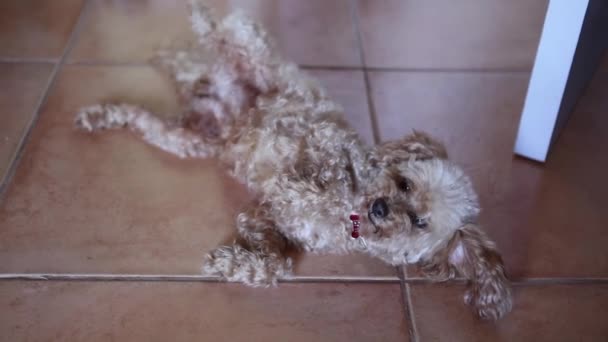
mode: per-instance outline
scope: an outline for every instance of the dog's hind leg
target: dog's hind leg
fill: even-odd
[[[216,21],[211,14],[209,9],[202,4],[200,0],[190,0],[191,17],[190,15],[192,27],[201,45],[215,51],[220,55],[221,61],[220,65],[225,69],[224,73],[235,73],[243,81],[260,93],[266,93],[273,90],[276,86],[275,81],[277,69],[283,62],[276,52],[275,46],[266,31],[253,20],[238,10],[220,20]]]
[[[90,132],[106,129],[128,128],[141,135],[145,141],[165,151],[183,158],[188,157],[196,157],[200,158],[214,156],[218,151],[219,146],[206,141],[204,135],[199,132],[182,127],[174,126],[143,109],[136,106],[123,104],[121,105],[105,104],[86,107],[80,110],[76,116],[75,123],[76,127]]]
[[[203,274],[219,276],[228,281],[241,282],[251,286],[265,286],[276,285],[277,280],[290,275],[292,266],[290,259],[285,256],[285,250],[287,246],[287,240],[276,228],[266,209],[262,206],[253,208],[239,215],[237,219],[237,227],[241,240],[230,246],[222,246],[210,252],[205,259],[202,270]]]

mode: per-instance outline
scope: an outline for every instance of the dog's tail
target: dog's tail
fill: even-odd
[[[252,19],[240,11],[236,11],[218,21],[211,10],[202,4],[200,0],[190,0],[190,18],[192,27],[200,44],[217,52],[223,60],[234,63],[240,71],[247,74],[250,82],[263,93],[273,87],[273,78],[277,68],[281,63],[281,59],[276,52],[274,44],[265,30]]]

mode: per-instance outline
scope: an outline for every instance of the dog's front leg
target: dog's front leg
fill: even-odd
[[[172,51],[164,50],[158,52],[157,56],[151,62],[163,71],[170,77],[177,89],[182,106],[186,109],[190,108],[193,97],[205,92],[209,85],[203,84],[207,79],[205,76],[209,74],[209,69],[206,64],[196,58],[200,58],[194,51],[184,50]]]
[[[264,206],[258,206],[240,214],[237,219],[237,226],[240,239],[231,246],[223,246],[214,250],[207,255],[203,266],[203,274],[219,276],[228,281],[241,282],[251,286],[265,286],[276,285],[277,279],[290,275],[292,266],[290,259],[285,256],[285,250],[287,246],[287,239],[277,230],[273,220]]]

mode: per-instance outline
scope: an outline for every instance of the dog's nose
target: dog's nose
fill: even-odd
[[[385,199],[381,198],[375,200],[372,206],[372,212],[375,216],[383,218],[387,216],[389,212],[389,209]]]

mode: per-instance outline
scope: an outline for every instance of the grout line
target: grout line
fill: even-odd
[[[608,278],[603,278],[583,277],[581,278],[535,278],[521,279],[515,280],[511,282],[514,286],[523,286],[546,285],[558,285],[597,284],[608,284]]]
[[[530,73],[531,69],[486,68],[416,68],[412,67],[408,68],[400,67],[382,67],[360,66],[338,65],[319,65],[299,64],[299,67],[305,70],[315,70],[356,71],[410,73],[508,73]],[[123,62],[103,60],[80,60],[78,61],[65,61],[63,65],[76,66],[103,66],[126,67],[136,67],[149,66],[150,64],[144,61],[128,62]]]
[[[26,58],[18,57],[0,57],[0,63],[11,64],[53,64],[58,62],[58,58],[36,58],[24,57]]]
[[[95,66],[102,67],[106,66],[115,67],[148,67],[152,65],[151,63],[145,61],[127,62],[104,61],[90,60],[82,60],[80,61],[65,61],[63,65],[72,66]]]
[[[138,281],[162,281],[166,280],[181,281],[210,281],[217,282],[220,278],[211,276],[180,274],[117,274],[95,273],[0,273],[0,280],[81,280],[102,281],[115,280]],[[466,283],[466,279],[458,279],[441,282],[434,281],[424,278],[407,278],[407,276],[399,272],[397,277],[391,276],[295,276],[278,281],[288,283],[327,282],[383,283],[395,283],[399,282],[405,285],[440,284],[461,285]],[[580,278],[528,278],[512,281],[513,286],[558,285],[565,285],[608,284],[608,278],[594,277],[582,277]]]
[[[414,312],[412,304],[409,284],[404,281],[407,276],[407,271],[404,267],[396,267],[400,280],[400,286],[402,298],[402,305],[404,312],[404,318],[408,326],[409,340],[413,342],[417,342],[419,340],[418,335]]]
[[[80,60],[76,61],[66,61],[63,65],[76,66],[101,66],[124,67],[146,67],[152,65],[152,64],[146,61],[123,62],[103,60]],[[348,71],[363,71],[364,68],[360,66],[336,65],[319,65],[297,64],[301,69],[308,70],[325,70]]]
[[[0,274],[0,281],[14,280],[35,281],[137,281],[154,282],[159,281],[194,282],[226,282],[218,277],[198,275],[182,275],[136,274],[82,274],[60,273],[15,273],[11,274]],[[369,277],[347,276],[342,277],[334,276],[295,276],[287,279],[280,279],[279,283],[335,283],[339,282],[344,283],[395,283],[399,281],[397,277]]]
[[[339,71],[364,71],[364,67],[360,66],[337,65],[315,65],[299,64],[298,66],[303,69],[306,70],[318,70]]]
[[[214,277],[208,277],[196,275],[166,275],[144,274],[77,274],[47,273],[17,273],[13,274],[0,274],[0,281],[5,280],[17,280],[40,281],[171,281],[199,281],[203,282],[207,281],[214,282],[218,282],[220,278]]]
[[[0,201],[2,201],[7,189],[13,178],[26,146],[34,127],[39,119],[40,113],[48,98],[50,91],[53,86],[66,57],[72,49],[73,46],[83,24],[90,1],[86,0],[81,7],[79,14],[61,56],[55,65],[49,77],[46,85],[41,93],[39,101],[34,109],[34,113],[30,122],[26,125],[24,134],[21,137],[15,151],[12,156],[10,165],[5,172],[3,179],[0,180]]]
[[[362,69],[373,72],[392,72],[415,73],[505,73],[509,74],[514,73],[531,73],[531,69],[509,68],[452,68],[438,67],[434,68],[424,67],[382,67],[366,66]]]
[[[562,277],[550,278],[541,277],[537,278],[523,278],[511,280],[511,284],[515,286],[553,285],[561,284],[566,285],[570,284],[574,285],[579,284],[608,284],[608,278],[602,277],[582,277],[574,278]],[[457,278],[446,281],[436,281],[426,278],[420,277],[404,278],[405,283],[414,285],[431,284],[441,284],[462,285],[467,283],[467,280],[463,278]]]
[[[412,298],[410,285],[404,283],[404,294],[406,298],[408,314],[409,321],[411,326],[410,331],[410,340],[414,342],[419,341],[419,336],[415,317],[415,313],[412,302]]]
[[[350,0],[351,14],[351,20],[354,27],[359,51],[360,61],[363,66],[363,74],[368,106],[369,116],[371,124],[373,139],[376,144],[380,142],[381,138],[379,130],[378,119],[372,94],[371,84],[368,71],[366,67],[366,62],[361,31],[360,26],[358,8],[354,0]]]
[[[279,282],[339,282],[362,283],[396,283],[400,281],[397,277],[387,276],[365,277],[367,276],[293,276],[288,279],[283,279]]]

